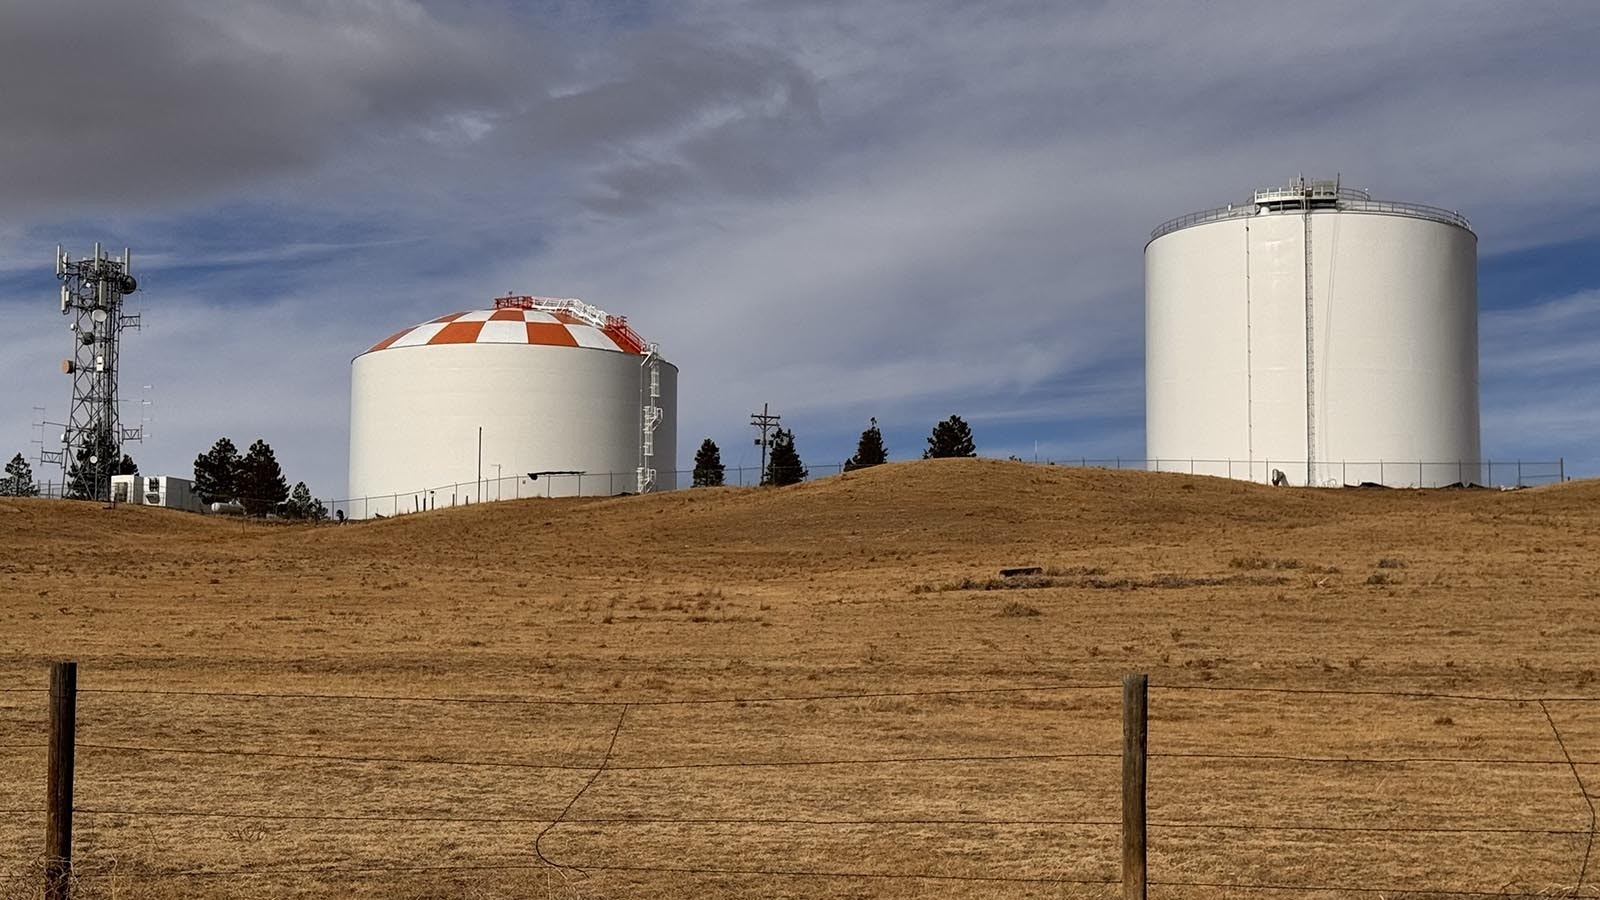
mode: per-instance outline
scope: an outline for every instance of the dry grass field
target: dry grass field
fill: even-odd
[[[81,897],[223,897],[1116,897],[1117,844],[1121,676],[1151,674],[1150,871],[1154,898],[1423,896],[1434,890],[1571,894],[1591,840],[1591,815],[1551,722],[1593,795],[1600,784],[1600,483],[1581,482],[1517,492],[1274,489],[1214,479],[962,460],[897,464],[783,489],[719,489],[604,500],[509,502],[343,526],[282,526],[86,504],[0,500],[0,869],[11,878],[0,897],[33,897],[42,835],[44,684],[51,659],[80,662],[76,845]],[[1039,578],[1001,580],[999,568],[1045,566]],[[1581,894],[1600,896],[1595,858]]]

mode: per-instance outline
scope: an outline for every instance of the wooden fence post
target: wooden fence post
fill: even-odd
[[[71,836],[75,743],[76,661],[52,663],[49,692],[49,723],[44,884],[44,900],[69,900],[71,875]]]
[[[1146,783],[1148,716],[1148,674],[1133,674],[1125,677],[1123,687],[1122,812],[1122,830],[1123,900],[1146,900],[1147,887],[1146,830]]]

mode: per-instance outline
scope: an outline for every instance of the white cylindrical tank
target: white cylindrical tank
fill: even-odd
[[[1286,187],[1259,191],[1247,202],[1174,219],[1155,230],[1146,249],[1146,440],[1150,468],[1271,481],[1277,470],[1289,484],[1427,486],[1481,482],[1478,375],[1476,237],[1465,218],[1447,209],[1380,201],[1332,182],[1297,180]]]
[[[518,497],[591,496],[668,489],[674,487],[677,370],[628,327],[625,320],[575,300],[509,296],[495,301],[495,308],[452,314],[397,332],[352,361],[349,482],[348,517],[361,518]]]

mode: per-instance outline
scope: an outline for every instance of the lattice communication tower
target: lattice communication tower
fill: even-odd
[[[87,448],[86,466],[78,473],[93,499],[110,499],[110,479],[122,461],[124,442],[143,440],[143,425],[124,429],[119,416],[118,383],[121,332],[126,328],[139,328],[139,315],[124,313],[123,298],[137,289],[137,283],[130,273],[131,254],[126,248],[120,260],[107,256],[97,242],[92,257],[74,260],[58,246],[56,253],[56,275],[61,284],[60,313],[72,318],[73,355],[62,362],[62,371],[73,377],[73,394],[69,414],[62,433],[62,451],[41,453],[41,462],[61,464],[64,483],[82,451]]]

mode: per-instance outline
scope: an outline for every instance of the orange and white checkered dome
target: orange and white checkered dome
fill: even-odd
[[[402,330],[373,345],[367,353],[396,348],[448,344],[517,344],[576,347],[640,354],[645,350],[625,324],[618,326],[610,324],[598,327],[568,312],[559,310],[549,311],[506,306],[494,309],[452,313]]]

